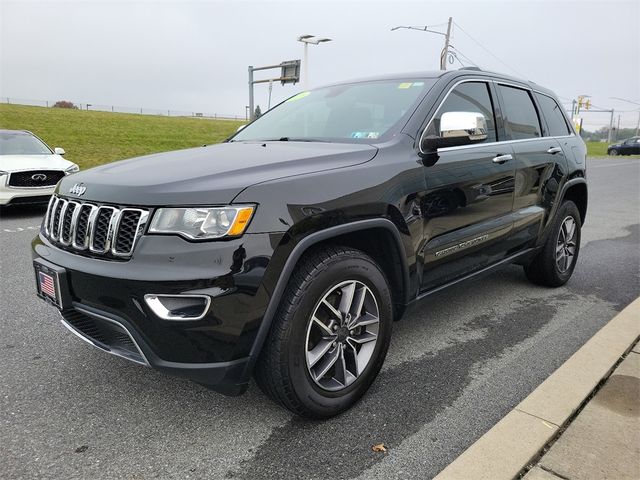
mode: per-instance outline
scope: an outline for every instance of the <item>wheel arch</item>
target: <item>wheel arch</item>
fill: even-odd
[[[377,260],[391,285],[394,302],[394,313],[398,307],[402,310],[408,301],[408,297],[410,290],[409,268],[407,262],[405,249],[400,232],[396,226],[391,220],[384,218],[376,218],[356,221],[330,227],[308,235],[297,242],[288,256],[274,288],[252,347],[247,365],[241,380],[246,383],[252,374],[253,369],[271,328],[279,304],[291,276],[296,266],[305,253],[324,244],[330,244],[348,246],[362,250]],[[380,247],[389,246],[392,250],[386,251]],[[364,233],[378,235],[365,238]]]
[[[569,200],[573,201],[576,205],[580,214],[581,224],[584,225],[586,217],[588,198],[588,193],[586,181],[582,178],[576,178],[566,183],[561,199],[562,201]]]

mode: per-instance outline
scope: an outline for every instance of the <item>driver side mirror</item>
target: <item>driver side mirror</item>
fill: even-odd
[[[420,142],[420,149],[421,153],[433,153],[439,148],[455,146],[467,145],[481,142],[487,139],[487,124],[485,116],[478,112],[457,112],[445,112],[441,115],[440,120],[439,132],[435,135],[427,135],[426,132],[432,129],[428,126],[423,135]]]
[[[54,153],[58,155],[65,155],[65,153],[66,153],[64,149],[60,147],[55,147],[54,149]]]

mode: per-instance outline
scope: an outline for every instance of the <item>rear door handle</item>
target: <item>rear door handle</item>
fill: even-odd
[[[559,147],[550,147],[547,151],[548,154],[555,154],[563,152],[561,151],[563,150]]]
[[[513,159],[513,156],[510,154],[506,154],[502,155],[498,155],[492,159],[492,162],[498,164],[503,164],[508,161]]]

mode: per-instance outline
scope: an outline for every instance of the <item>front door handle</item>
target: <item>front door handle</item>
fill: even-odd
[[[508,161],[513,159],[513,156],[510,154],[506,154],[502,155],[498,155],[492,159],[492,162],[498,164],[503,164]]]
[[[563,150],[559,147],[550,147],[547,151],[548,154],[555,154],[563,152],[561,151]]]

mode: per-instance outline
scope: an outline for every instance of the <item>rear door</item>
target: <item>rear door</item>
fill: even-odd
[[[515,249],[522,249],[533,245],[536,241],[559,191],[565,172],[566,159],[564,151],[557,137],[549,135],[549,131],[541,116],[532,90],[526,87],[504,84],[498,82],[496,86],[500,100],[500,106],[504,121],[505,133],[514,150],[515,181],[513,210],[514,216],[514,225],[511,243]],[[565,123],[564,137],[568,134],[568,127]]]
[[[500,144],[496,127],[495,100],[488,81],[470,80],[459,83],[451,89],[426,128],[439,128],[441,114],[445,112],[480,112],[487,118],[487,139],[478,144],[437,149],[437,163],[425,167],[427,193],[422,202],[421,208],[425,223],[425,237],[422,252],[423,275],[422,290],[427,291],[498,261],[506,255],[506,239],[511,232],[514,179],[514,165],[510,144]]]

